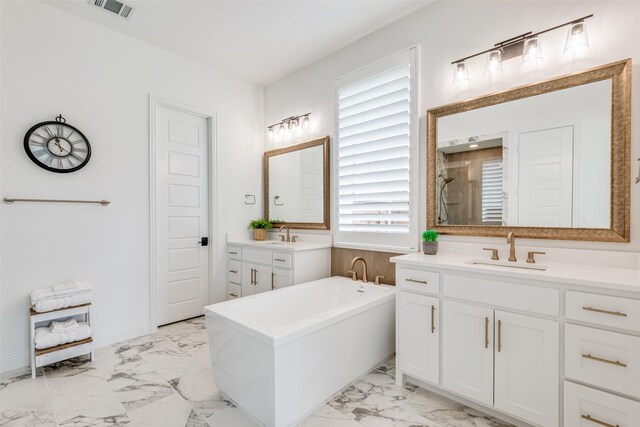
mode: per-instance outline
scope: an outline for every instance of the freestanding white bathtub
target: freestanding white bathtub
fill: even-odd
[[[333,277],[205,307],[206,322],[215,382],[218,389],[254,420],[267,427],[278,427],[294,425],[310,414],[342,389],[393,354],[395,350],[395,287],[365,284],[340,277]]]

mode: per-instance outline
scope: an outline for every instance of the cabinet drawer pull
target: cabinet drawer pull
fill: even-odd
[[[627,364],[621,362],[598,357],[597,356],[593,356],[590,354],[582,354],[583,358],[591,360],[609,364],[616,366],[623,367],[627,368]]]
[[[502,323],[501,320],[498,320],[498,352],[501,352],[502,345],[502,341],[501,337],[502,333],[501,331],[502,327]]]
[[[432,334],[435,333],[435,309],[436,311],[435,305],[431,305],[431,332]]]
[[[418,283],[423,284],[428,284],[428,282],[423,280],[414,279],[410,278],[406,278],[408,279],[404,279],[408,282]]]
[[[586,311],[596,312],[599,313],[617,316],[623,317],[627,317],[627,314],[625,313],[615,311],[611,311],[602,309],[595,308],[588,306],[583,306],[582,309]]]
[[[581,418],[606,427],[620,427],[619,424],[611,424],[597,419],[592,417],[589,415],[581,415]]]
[[[237,255],[237,252],[229,251],[228,253],[231,255]]]
[[[236,270],[229,270],[230,273],[234,273],[235,274],[239,272]]]
[[[277,258],[275,259],[274,260],[274,261],[283,262],[285,262],[285,259]]]
[[[485,317],[485,349],[487,349],[489,345],[488,328],[489,330],[489,318],[487,317]]]
[[[275,290],[275,278],[276,274],[272,272],[272,290]]]
[[[234,293],[230,293],[229,295],[236,298],[238,297],[238,295]]]

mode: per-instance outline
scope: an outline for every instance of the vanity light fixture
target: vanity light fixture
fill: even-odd
[[[295,116],[291,116],[283,119],[279,122],[268,126],[268,135],[270,139],[284,137],[288,137],[293,134],[297,135],[301,135],[303,131],[310,129],[310,119],[309,117],[311,113],[306,113],[306,114]],[[278,130],[276,135],[273,130],[276,126]]]
[[[469,76],[468,69],[466,60],[458,63],[454,64],[455,65],[454,74],[454,78],[453,80],[454,84],[461,84],[470,82]]]
[[[502,55],[501,50],[495,50],[490,52],[487,58],[484,74],[486,75],[502,73]]]
[[[543,57],[541,43],[538,36],[527,38],[524,42],[523,52],[522,57],[522,66],[528,62],[539,62],[543,61]]]
[[[564,53],[571,51],[575,51],[579,49],[585,49],[589,47],[588,37],[587,32],[586,23],[583,21],[579,21],[571,24],[567,34],[566,40],[565,42]]]
[[[564,27],[569,27],[564,49],[565,53],[581,48],[587,48],[589,45],[585,20],[592,18],[592,14],[534,33],[530,31],[495,44],[492,48],[483,51],[451,62],[454,67],[454,84],[470,81],[468,70],[468,60],[488,53],[484,74],[491,75],[502,72],[502,61],[522,55],[522,65],[530,62],[543,60],[541,45],[539,35]]]
[[[477,148],[480,146],[477,144],[473,144],[469,145],[469,148]]]

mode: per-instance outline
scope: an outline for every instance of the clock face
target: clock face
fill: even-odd
[[[76,128],[65,123],[63,117],[58,117],[56,121],[42,122],[32,127],[26,134],[24,140],[24,148],[30,159],[39,166],[50,171],[60,173],[66,173],[79,170],[87,164],[91,155],[91,147],[86,137]]]

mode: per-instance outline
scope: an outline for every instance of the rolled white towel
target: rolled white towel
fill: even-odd
[[[55,298],[42,300],[33,305],[33,309],[37,312],[46,312],[63,308],[90,303],[91,301],[91,292],[83,292],[77,294]]]
[[[72,331],[78,328],[78,323],[75,318],[70,318],[63,322],[52,321],[49,326],[50,331],[54,333],[59,333]]]
[[[91,337],[91,327],[85,322],[79,322],[77,329],[68,332],[52,333],[48,327],[36,328],[35,333],[34,341],[36,349],[43,349],[53,347],[64,344],[85,339]]]
[[[36,290],[31,293],[31,299],[32,305],[35,305],[41,301],[51,299],[72,295],[84,292],[91,292],[91,287],[87,280],[71,280],[63,283],[54,285],[50,287]]]

